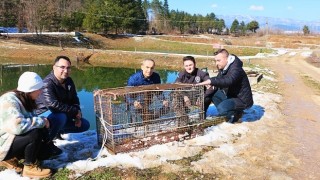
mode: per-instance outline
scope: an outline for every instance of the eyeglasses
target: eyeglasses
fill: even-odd
[[[56,65],[54,66],[61,68],[59,69],[70,71],[71,69],[71,67],[69,66],[60,66]]]

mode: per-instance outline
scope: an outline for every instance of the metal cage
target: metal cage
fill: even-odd
[[[203,129],[203,124],[208,124],[204,119],[204,86],[195,86],[183,84],[158,84],[156,85],[151,85],[98,90],[94,91],[94,103],[96,116],[98,143],[103,144],[113,153],[126,152],[144,148],[152,145],[170,142],[193,137]]]

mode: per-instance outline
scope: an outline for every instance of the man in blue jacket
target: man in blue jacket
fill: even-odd
[[[155,67],[155,63],[153,59],[144,59],[141,66],[141,71],[139,71],[129,77],[127,84],[127,86],[139,86],[146,85],[159,84],[162,82],[158,73],[154,72]],[[148,97],[145,103],[144,101],[145,101],[143,97],[139,96],[135,97],[133,96],[129,96],[127,97],[127,101],[129,104],[133,104],[133,106],[136,110],[141,111],[149,111],[149,108],[148,108],[152,101],[152,92],[149,99]],[[159,111],[159,112],[164,113],[166,112],[166,108],[168,107],[168,101],[164,100],[164,96],[162,95],[157,97],[159,98],[158,99],[162,101],[163,108],[162,106]],[[147,116],[143,116],[145,120],[150,120],[151,117]]]
[[[137,86],[155,84],[159,84],[162,82],[158,73],[154,72],[155,64],[154,60],[152,59],[145,59],[142,63],[141,67],[141,71],[139,71],[129,77],[127,84],[129,86]]]
[[[229,118],[229,122],[233,123],[238,122],[242,115],[244,109],[250,108],[253,104],[253,98],[250,84],[247,76],[245,72],[242,67],[243,65],[242,61],[235,55],[231,54],[225,49],[221,49],[214,53],[215,57],[216,65],[219,71],[218,75],[198,84],[201,85],[212,85],[214,88],[214,94],[212,100],[216,107],[220,115],[224,115]]]

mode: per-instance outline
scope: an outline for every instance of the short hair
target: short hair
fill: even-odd
[[[152,59],[144,59],[142,62],[142,66],[146,61],[150,61],[153,62],[153,66],[155,66],[155,61]]]
[[[183,57],[183,62],[187,61],[188,60],[192,61],[195,65],[196,64],[195,59],[193,56],[187,56]]]
[[[229,52],[225,49],[220,49],[213,53],[214,55],[215,56],[222,53],[222,54],[226,54],[224,55],[229,56]]]
[[[71,60],[66,56],[57,56],[54,61],[54,65],[55,64],[61,59],[67,60],[70,64],[71,66]]]

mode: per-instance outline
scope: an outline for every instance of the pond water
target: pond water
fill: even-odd
[[[80,69],[78,68],[72,67],[71,76],[74,81],[77,88],[81,106],[84,118],[88,119],[90,121],[91,127],[90,129],[95,129],[96,127],[93,98],[93,91],[97,89],[113,88],[126,86],[127,80],[131,74],[135,73],[138,69],[119,68],[99,67],[84,67]],[[0,95],[7,91],[15,89],[17,86],[18,79],[21,74],[26,71],[32,71],[38,73],[43,79],[52,69],[52,65],[0,65]],[[177,76],[178,72],[174,71],[162,70],[156,70],[160,75],[162,83],[173,83]]]

